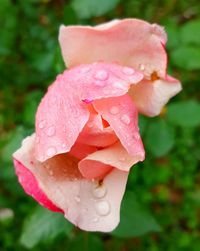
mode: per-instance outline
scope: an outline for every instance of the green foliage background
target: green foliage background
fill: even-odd
[[[188,250],[193,251],[200,250],[200,140],[200,4],[198,0],[151,0],[73,0],[69,1],[59,0],[0,0],[0,251],[47,250],[77,250],[89,251],[112,250],[119,251],[146,250],[150,251],[167,250],[171,251]],[[25,195],[15,176],[11,156],[12,152],[18,148],[23,137],[34,131],[34,116],[36,108],[47,87],[64,68],[57,39],[60,24],[97,24],[115,18],[135,17],[162,24],[167,30],[169,37],[167,48],[169,55],[169,72],[182,81],[184,90],[168,104],[162,116],[155,118],[140,117],[140,126],[147,155],[145,162],[135,166],[130,175],[121,213],[121,222],[119,226],[114,232],[109,234],[93,233],[86,233],[75,228],[63,219],[62,215],[53,213],[39,206],[29,197]]]

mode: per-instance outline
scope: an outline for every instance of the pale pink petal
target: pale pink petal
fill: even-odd
[[[72,146],[75,142],[79,134],[85,125],[89,118],[89,112],[87,109],[86,104],[82,102],[74,91],[75,90],[65,83],[64,76],[59,75],[54,83],[48,88],[48,92],[46,94],[39,105],[36,116],[36,133],[35,152],[37,160],[43,161],[47,159],[52,157],[57,154],[67,152],[71,149]]]
[[[137,109],[129,96],[126,93],[126,95],[118,97],[109,98],[95,101],[94,104],[95,108],[110,125],[113,129],[120,140],[122,144],[131,156],[133,157],[137,155],[141,157],[138,160],[143,161],[145,156],[143,145],[140,136],[138,126],[138,114]]]
[[[170,98],[176,95],[176,94],[182,90],[181,84],[179,81],[169,76],[167,76],[166,80],[162,80],[160,79],[152,81],[146,80],[144,80],[136,86],[130,88],[129,93],[133,100],[139,111],[140,112],[148,116],[154,116],[158,115],[161,111],[164,105],[168,102]]]
[[[66,86],[70,85],[74,89],[76,89],[77,94],[81,100],[87,104],[90,104],[93,100],[107,97],[119,96],[125,94],[128,90],[131,84],[136,84],[140,82],[143,78],[143,74],[129,67],[123,67],[120,65],[112,63],[109,64],[101,62],[97,62],[99,63],[87,64],[78,66],[67,71],[63,74],[64,81]]]
[[[100,115],[98,114],[93,114],[90,114],[90,118],[85,126],[83,130],[80,134],[77,140],[79,142],[83,144],[85,144],[98,147],[105,147],[114,143],[118,140],[118,139],[115,133],[111,127],[109,126],[105,128],[104,127],[102,119]]]
[[[129,155],[127,151],[125,149],[121,144],[122,143],[118,142],[108,147],[98,151],[94,152],[79,162],[79,169],[83,176],[87,178],[87,179],[98,178],[104,177],[106,174],[112,170],[112,168],[116,168],[123,171],[129,171],[131,167],[139,161],[141,160],[141,154],[137,152],[136,151],[135,156],[133,156]]]
[[[166,73],[167,57],[164,46],[166,42],[167,38],[163,28],[154,24],[152,25],[144,21],[136,19],[125,19],[120,21],[114,20],[116,21],[96,27],[84,26],[71,26],[65,27],[63,24],[60,29],[59,40],[64,60],[67,67],[71,67],[86,63],[92,63],[101,60],[108,63],[116,62],[122,65],[133,67],[135,69],[142,70],[147,78],[154,72],[157,72],[159,77],[165,77]]]
[[[120,206],[124,192],[128,176],[128,172],[124,172],[119,170],[112,170],[102,181],[91,181],[84,179],[79,172],[77,167],[74,167],[78,160],[69,157],[67,154],[60,154],[42,163],[36,160],[33,155],[34,135],[25,139],[22,146],[18,151],[14,153],[14,158],[30,171],[35,178],[38,184],[38,186],[51,202],[63,211],[66,218],[71,222],[83,230],[108,232],[113,230],[119,224]],[[22,179],[27,177],[22,175]],[[24,183],[29,182],[24,179]]]

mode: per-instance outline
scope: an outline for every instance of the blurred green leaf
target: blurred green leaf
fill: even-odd
[[[187,45],[189,46],[181,46],[175,49],[171,54],[172,60],[175,66],[179,67],[183,69],[190,70],[195,70],[200,69],[200,47],[191,46]]]
[[[140,205],[136,198],[136,197],[133,192],[127,191],[125,195],[122,203],[121,212],[121,217],[119,226],[114,230],[111,234],[118,237],[127,238],[131,237],[144,235],[145,233],[152,232],[156,232],[161,231],[161,228],[151,214],[148,213],[142,205]]]
[[[42,207],[38,206],[34,211],[25,221],[20,239],[21,244],[26,247],[28,248],[32,248],[41,242],[46,242],[54,240],[55,238],[61,234],[65,234],[68,235],[71,231],[73,227],[63,216],[62,214],[52,212]]]
[[[38,90],[39,91],[33,91],[27,94],[25,98],[24,108],[23,115],[23,121],[26,125],[34,127],[35,121],[35,115],[37,108],[38,105],[43,95],[43,92]]]
[[[180,32],[181,30],[180,36],[181,34],[181,42],[187,44],[189,43],[194,44],[200,45],[200,36],[198,35],[200,30],[200,19],[196,19],[198,20],[195,20],[188,22],[182,26]]]
[[[180,101],[169,105],[168,108],[167,115],[166,115],[168,120],[175,125],[181,126],[184,127],[194,127],[200,125],[200,103],[195,100],[189,100],[185,101]]]
[[[152,121],[147,129],[145,141],[146,144],[145,144],[154,156],[159,157],[160,157],[166,154],[171,150],[174,145],[174,133],[173,129],[163,120],[161,119],[157,119],[154,121]]]
[[[78,235],[70,241],[68,250],[73,251],[80,251],[78,250],[85,251],[104,251],[105,249],[102,241],[99,237],[92,234],[85,232],[84,234],[80,234]]]
[[[120,0],[100,0],[102,1],[96,0],[73,0],[72,3],[72,7],[76,13],[78,17],[83,19],[87,18],[100,16],[110,11],[116,7]]]
[[[11,163],[12,161],[12,154],[20,147],[22,139],[24,138],[25,132],[23,127],[19,127],[11,133],[9,139],[8,143],[2,148],[1,153],[2,156],[1,157],[3,162],[7,163]]]

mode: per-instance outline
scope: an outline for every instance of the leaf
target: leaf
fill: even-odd
[[[41,242],[47,242],[52,240],[56,238],[58,235],[63,234],[69,234],[71,231],[73,227],[66,219],[64,219],[63,215],[49,211],[46,209],[42,207],[38,206],[34,211],[25,221],[20,239],[21,244],[26,247],[28,248],[32,248]]]
[[[35,115],[37,107],[43,95],[42,91],[38,91],[40,90],[36,91],[33,91],[27,94],[25,99],[23,115],[23,123],[27,124],[26,125],[34,127],[35,121]]]
[[[122,206],[121,209],[121,217],[119,226],[114,230],[111,234],[118,237],[122,237],[127,238],[144,235],[145,234],[149,232],[156,232],[161,231],[161,228],[151,214],[148,213],[139,203],[136,198],[136,197],[133,192],[127,191],[123,200]]]
[[[172,52],[171,57],[174,64],[174,65],[183,69],[190,70],[195,70],[200,69],[200,47],[191,46],[191,45],[189,46],[181,46]]]
[[[181,42],[187,44],[191,43],[192,44],[200,45],[200,36],[196,35],[199,33],[200,29],[200,19],[196,19],[198,20],[195,20],[188,22],[181,27],[181,34],[180,32],[181,38]]]
[[[68,250],[73,251],[80,251],[78,250],[87,251],[104,251],[105,249],[103,245],[103,244],[102,240],[98,237],[92,234],[86,233],[82,234],[80,234],[70,241],[69,247]]]
[[[72,3],[72,7],[76,13],[79,18],[83,19],[100,16],[106,13],[116,7],[120,0],[100,0],[102,1],[96,0],[73,0]]]
[[[175,125],[181,126],[184,127],[195,127],[199,125],[200,125],[200,103],[195,100],[188,100],[186,101],[181,101],[171,104],[168,106],[168,110],[166,115],[168,120]]]
[[[166,154],[171,150],[174,145],[174,132],[172,128],[163,120],[159,119],[161,120],[156,119],[156,120],[152,122],[149,126],[147,130],[145,141],[146,145],[153,155],[157,157],[160,157]]]
[[[17,127],[10,135],[8,143],[2,148],[1,155],[2,161],[6,163],[12,163],[12,154],[20,147],[22,139],[24,138],[25,132],[24,128],[22,127]]]

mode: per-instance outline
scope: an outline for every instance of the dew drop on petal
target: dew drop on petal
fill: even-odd
[[[110,113],[114,115],[118,114],[119,112],[119,108],[116,106],[112,106],[110,109]]]
[[[98,222],[100,220],[96,217],[94,218],[93,218],[92,222]]]
[[[94,127],[93,126],[93,123],[91,122],[90,122],[86,125],[90,128]]]
[[[108,201],[102,200],[103,201],[96,202],[95,207],[97,214],[99,214],[101,216],[105,216],[109,214],[111,209],[110,207],[110,203],[109,205]]]
[[[82,68],[81,69],[81,73],[85,73],[89,72],[91,68],[86,66]]]
[[[80,197],[78,196],[77,197],[76,195],[75,200],[78,204],[80,201]]]
[[[129,125],[130,123],[130,117],[128,115],[124,114],[125,115],[122,115],[120,119],[121,119],[121,120],[124,124]]]
[[[123,73],[127,75],[131,75],[134,74],[135,71],[133,71],[135,70],[129,67],[123,67]]]
[[[50,126],[47,130],[46,133],[49,137],[53,136],[55,133],[55,127],[54,126]]]
[[[42,129],[44,128],[46,124],[46,120],[43,120],[39,122],[39,128]]]
[[[114,88],[123,89],[125,88],[125,86],[123,82],[121,82],[117,81],[113,83],[113,86]]]
[[[56,148],[54,147],[49,147],[46,153],[48,157],[51,157],[56,154]]]
[[[140,64],[139,67],[139,68],[142,72],[145,68],[144,64]]]
[[[107,191],[106,187],[103,185],[97,186],[99,185],[95,185],[93,188],[92,193],[95,198],[102,198],[106,195]]]
[[[126,158],[122,156],[122,157],[119,158],[119,161],[124,162],[126,161]]]
[[[108,79],[108,73],[104,70],[99,70],[95,73],[94,78],[97,80],[104,81]]]

